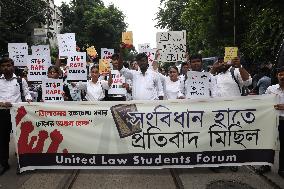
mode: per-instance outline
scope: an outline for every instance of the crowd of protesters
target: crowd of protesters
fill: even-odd
[[[94,101],[99,101],[103,100],[110,101],[143,100],[157,100],[186,99],[188,91],[185,82],[189,79],[187,76],[188,71],[202,72],[206,72],[207,68],[203,68],[202,57],[198,54],[189,56],[187,62],[182,63],[180,70],[175,66],[171,66],[167,68],[160,67],[157,60],[159,54],[158,52],[152,66],[149,66],[148,58],[146,54],[142,53],[138,54],[135,59],[130,65],[123,63],[123,58],[120,53],[113,55],[111,62],[114,70],[118,70],[127,81],[122,86],[126,88],[127,93],[124,95],[113,95],[107,94],[112,85],[112,77],[110,72],[108,77],[100,75],[98,66],[96,65],[90,68],[90,80],[86,82],[70,83],[65,82],[62,95],[65,101],[77,101],[81,100]],[[282,111],[284,107],[284,68],[280,68],[277,73],[279,84],[271,86],[270,68],[265,66],[261,67],[256,75],[251,76],[245,68],[241,65],[240,58],[236,57],[229,62],[225,62],[221,56],[213,65],[209,73],[211,82],[209,89],[211,98],[240,96],[247,95],[277,94],[280,98],[279,104],[275,105],[275,109],[279,111],[280,122],[279,125],[280,146],[279,165],[279,176],[284,177],[283,153],[284,115]],[[0,120],[2,124],[0,128],[0,175],[4,174],[10,167],[8,162],[9,156],[9,146],[11,127],[9,108],[15,103],[23,101],[29,102],[34,101],[42,102],[42,90],[40,85],[35,87],[30,85],[27,79],[27,71],[25,70],[19,79],[15,74],[14,61],[7,57],[2,57],[0,61],[1,74],[0,81],[0,104],[3,109],[0,110]],[[65,77],[64,72],[64,65],[51,66],[48,70],[48,77],[56,79]],[[263,166],[259,169],[259,173],[263,173],[271,169],[267,166]],[[36,98],[30,95],[35,93]]]

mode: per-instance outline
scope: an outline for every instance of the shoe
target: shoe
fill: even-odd
[[[256,172],[261,175],[263,174],[271,171],[271,167],[267,165],[262,165],[258,170],[257,168]]]
[[[2,165],[0,165],[0,176],[4,174],[4,173],[10,169],[10,165],[8,164],[4,166]]]
[[[278,173],[278,175],[282,177],[283,179],[284,177],[284,170],[282,171],[283,170],[279,170]]]

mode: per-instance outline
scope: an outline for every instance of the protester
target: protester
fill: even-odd
[[[268,87],[266,91],[266,94],[273,94],[277,95],[279,100],[278,103],[280,104],[277,104],[273,107],[277,110],[279,110],[279,123],[278,127],[279,133],[280,149],[279,154],[279,166],[278,173],[283,179],[284,177],[284,67],[281,67],[277,72],[277,74],[278,84]],[[270,166],[262,166],[258,169],[258,173],[262,174],[267,172],[271,170]]]
[[[173,66],[169,68],[169,77],[165,77],[165,99],[183,99],[185,98],[181,90],[181,83],[178,77],[178,68],[175,66]]]
[[[203,70],[202,56],[199,54],[194,54],[189,57],[190,66],[191,70],[189,71],[201,72],[205,72],[204,68]],[[188,90],[189,90],[186,85],[186,82],[188,79],[186,74],[185,80],[181,83],[182,91],[182,93],[186,96],[188,96],[189,92]],[[211,81],[211,77],[209,80],[210,84],[209,82],[209,94],[211,94],[212,88]]]
[[[241,96],[242,94],[242,87],[251,85],[252,81],[250,74],[247,72],[245,68],[241,66],[240,59],[237,57],[231,61],[227,62],[221,61],[215,62],[211,70],[211,74],[215,75],[215,76],[211,78],[212,85],[212,89],[214,89],[212,92],[212,96],[215,97],[226,97]]]
[[[56,79],[60,79],[59,78],[61,74],[61,71],[59,67],[55,66],[50,66],[48,69],[48,78]],[[73,101],[73,99],[72,99],[68,85],[64,84],[63,87],[63,91],[64,93],[62,94],[64,99],[64,101]],[[42,102],[43,101],[42,96],[43,96],[42,93],[42,87],[39,87],[38,90],[38,96],[37,100],[38,102]]]
[[[12,103],[16,103],[21,102],[24,100],[28,102],[32,102],[32,98],[29,92],[27,82],[22,78],[18,78],[14,73],[15,69],[13,60],[7,57],[3,57],[0,61],[0,66],[2,74],[0,78],[0,106],[4,109],[0,109],[0,120],[1,124],[0,129],[0,175],[3,175],[8,169],[9,171],[10,166],[8,162],[9,158],[9,149],[10,135],[12,127],[11,118],[9,108],[12,107]]]
[[[132,96],[134,100],[155,100],[159,99],[162,100],[164,95],[164,94],[161,82],[159,78],[158,74],[152,71],[148,70],[149,66],[148,62],[148,58],[146,54],[145,53],[141,53],[136,56],[136,60],[140,69],[139,71],[134,70],[130,70],[126,68],[124,68],[122,62],[122,58],[118,63],[118,69],[123,76],[127,79],[131,79],[133,84],[132,91]],[[157,98],[156,89],[158,92],[158,96]]]
[[[108,101],[126,101],[127,98],[129,101],[130,96],[129,98],[129,96],[127,97],[127,94],[108,94],[108,90],[106,90],[105,93],[105,100]],[[112,55],[111,61],[113,68],[113,70],[118,70],[118,64],[119,58],[119,54],[116,53]],[[123,82],[123,88],[125,88],[127,92],[127,93],[131,93],[131,89],[130,86],[131,80],[127,80],[124,84]],[[128,67],[125,65],[129,65],[125,63],[124,62],[124,67]],[[123,76],[122,77],[125,79]]]
[[[270,72],[271,72],[269,68],[268,67],[264,67],[262,68],[261,68],[260,72],[262,76],[258,82],[257,81],[258,93],[260,95],[265,94],[265,93],[267,89],[271,84],[271,78],[268,76],[270,76]]]
[[[99,68],[97,65],[95,65],[90,68],[91,73],[91,80],[85,83],[81,82],[79,82],[75,85],[76,84],[72,84],[77,88],[81,90],[85,90],[86,91],[86,95],[85,97],[87,101],[100,101],[104,99],[105,97],[105,91],[103,90],[108,90],[112,84],[113,80],[112,79],[111,72],[109,72],[109,76],[108,81],[99,79],[100,75],[99,72]]]

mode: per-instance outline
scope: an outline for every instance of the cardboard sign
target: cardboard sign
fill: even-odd
[[[97,56],[97,52],[94,46],[90,46],[92,47],[89,47],[86,49],[87,53],[90,57],[96,57]]]
[[[28,75],[27,74],[28,81],[42,81],[42,80],[47,78],[48,67],[50,66],[50,57],[45,56],[41,56],[29,55],[27,57]]]
[[[61,79],[53,79],[47,78],[49,79],[44,79],[42,85],[42,97],[45,103],[46,102],[51,102],[64,101],[63,95],[62,95],[64,91],[63,90],[63,80]]]
[[[27,66],[26,57],[27,59],[28,53],[28,47],[27,43],[8,43],[8,47],[9,57],[10,58],[14,61],[14,66]]]
[[[114,53],[114,49],[101,48],[101,59],[111,59],[111,58]]]
[[[188,79],[186,80],[185,85],[186,97],[190,99],[201,98],[206,98],[210,97],[210,84],[209,86],[210,80],[210,74],[207,72],[200,72],[191,71],[187,72]]]
[[[147,53],[151,51],[150,43],[146,43],[144,44],[138,44],[138,52],[140,53],[144,53],[149,54]]]
[[[86,59],[86,52],[77,52],[75,53],[69,54],[69,56],[67,60],[67,65],[68,69],[67,78],[68,81],[83,81],[87,80],[87,76]]]
[[[122,76],[118,70],[113,70],[111,71],[113,82],[111,87],[108,91],[108,95],[109,94],[125,95],[127,91],[125,90],[127,89],[123,88],[123,84],[125,83],[125,77]]]
[[[75,33],[67,33],[63,34],[57,34],[58,43],[59,51],[59,56],[62,57],[68,57],[69,55],[70,54],[76,52],[76,48]]]
[[[225,47],[225,53],[224,62],[226,62],[230,61],[236,57],[238,56],[238,47]]]
[[[159,61],[166,62],[170,62],[185,61],[186,59],[186,31],[171,31],[167,32],[158,32],[156,36],[157,46],[159,50],[160,54]]]
[[[122,42],[129,45],[133,45],[133,35],[132,31],[126,31],[128,32],[123,32],[122,35]]]
[[[104,59],[100,59],[99,62],[99,73],[103,75],[108,75],[108,74],[110,70],[110,60]]]

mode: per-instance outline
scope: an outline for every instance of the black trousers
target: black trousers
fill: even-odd
[[[278,128],[279,130],[279,135],[280,145],[279,160],[279,169],[280,171],[284,171],[284,120],[280,120]]]
[[[5,166],[6,165],[8,164],[9,154],[9,149],[10,135],[12,127],[10,112],[9,110],[0,110],[0,164]]]

